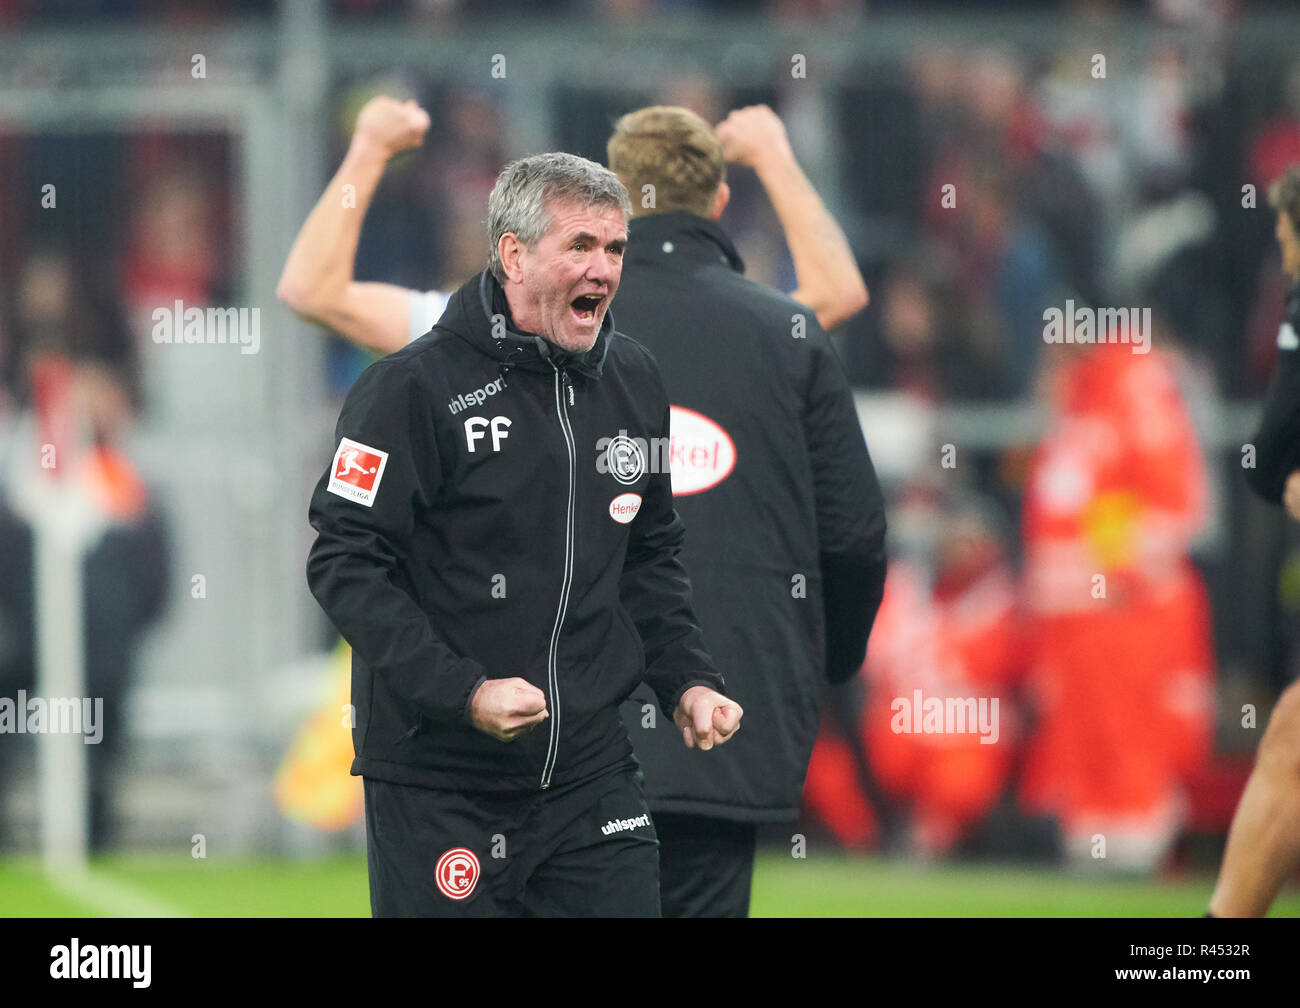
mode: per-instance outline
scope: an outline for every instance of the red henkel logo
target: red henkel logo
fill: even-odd
[[[436,884],[442,894],[451,900],[463,900],[469,897],[474,890],[480,874],[480,864],[475,854],[466,848],[453,848],[444,853],[437,861],[435,869]]]
[[[619,523],[626,524],[631,522],[636,516],[639,511],[642,500],[641,495],[634,493],[626,493],[616,497],[610,502],[609,511],[611,518]]]
[[[734,470],[737,454],[733,441],[724,429],[707,416],[674,404],[670,410],[670,467],[673,493],[675,497],[703,492],[721,483]]]
[[[330,478],[327,488],[330,492],[370,507],[373,503],[388,457],[387,453],[343,437],[335,454]]]

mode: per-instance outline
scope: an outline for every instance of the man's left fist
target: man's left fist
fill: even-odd
[[[1300,520],[1300,470],[1295,470],[1290,474],[1285,483],[1284,488],[1283,503],[1288,513],[1293,519]]]
[[[685,744],[688,748],[710,749],[725,742],[738,730],[744,712],[738,703],[705,686],[693,686],[684,693],[674,714],[674,721],[682,731]]]

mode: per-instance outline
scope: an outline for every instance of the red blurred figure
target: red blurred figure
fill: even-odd
[[[1019,735],[1014,696],[1022,668],[1017,629],[1015,580],[1008,565],[998,521],[977,506],[965,505],[934,514],[932,502],[920,501],[920,522],[940,531],[931,564],[898,559],[890,563],[883,600],[872,632],[863,671],[868,695],[857,724],[864,753],[880,798],[898,806],[908,821],[905,843],[909,853],[931,858],[952,852],[993,808],[1004,789],[1015,760]],[[805,808],[828,826],[845,848],[870,846],[877,840],[878,823],[858,784],[848,744],[824,721],[805,784]],[[927,719],[926,709],[960,704],[965,715],[961,723],[946,723],[940,718]],[[979,716],[970,716],[982,700],[988,718],[981,733]],[[917,501],[901,505],[904,523]]]
[[[932,585],[921,569],[903,561],[891,565],[884,598],[863,669],[870,693],[861,721],[862,739],[873,775],[888,796],[911,803],[912,815],[909,846],[913,853],[929,856],[949,853],[994,806],[1012,767],[1017,735],[1013,692],[1019,672],[1014,583],[993,525],[974,511],[952,517],[940,542]],[[973,698],[990,716],[984,723],[968,716],[963,724],[932,722],[924,716],[939,702],[969,704]]]
[[[1049,377],[1052,420],[1030,466],[1024,498],[1024,602],[1029,615],[1029,685],[1038,716],[1028,751],[1021,799],[1032,811],[1057,815],[1068,855],[1074,861],[1139,871],[1158,867],[1185,816],[1180,782],[1208,756],[1212,651],[1206,588],[1188,556],[1190,542],[1205,517],[1207,492],[1204,462],[1176,380],[1174,358],[1127,342],[1063,347]]]

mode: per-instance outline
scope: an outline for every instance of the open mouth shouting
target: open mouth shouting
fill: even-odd
[[[592,325],[596,320],[600,311],[606,300],[605,296],[601,294],[585,294],[574,299],[571,303],[571,309],[576,319],[581,325]]]

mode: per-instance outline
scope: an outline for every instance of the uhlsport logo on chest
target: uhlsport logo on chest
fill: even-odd
[[[464,393],[459,394],[447,404],[451,414],[455,415],[472,406],[482,406],[488,398],[497,394],[507,388],[505,377],[501,376],[495,380],[487,383],[483,387]]]

